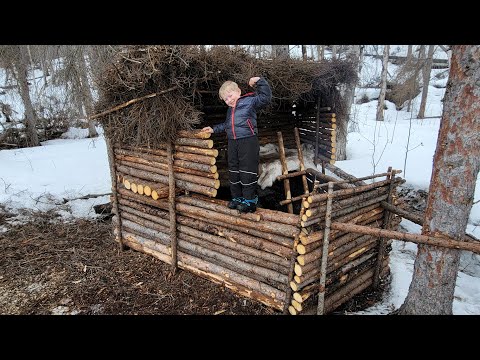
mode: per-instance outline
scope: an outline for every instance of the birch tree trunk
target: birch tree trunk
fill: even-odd
[[[468,219],[473,203],[476,181],[480,167],[480,86],[480,45],[457,45],[452,47],[452,60],[435,154],[424,224],[422,230],[422,235],[445,235],[459,240],[463,240]],[[414,267],[413,276],[405,302],[399,309],[398,314],[451,314],[460,256],[460,251],[433,246],[419,245]]]
[[[79,70],[79,74],[81,82],[82,96],[83,103],[85,107],[88,116],[89,116],[94,114],[93,103],[93,98],[90,87],[90,84],[88,80],[88,76],[87,65],[85,59],[85,55],[82,47],[81,47],[78,58]],[[88,122],[89,138],[97,137],[98,135],[95,126],[97,121],[93,120],[89,120]]]
[[[346,119],[347,123],[347,128],[349,132],[355,131],[359,131],[358,123],[354,121],[351,116],[351,109],[354,103],[355,93],[355,89],[357,85],[357,82],[354,82],[346,86],[345,96],[347,107]],[[358,64],[360,61],[360,54],[361,52],[360,45],[351,45],[349,49],[349,53],[348,55],[350,60],[355,64],[355,68],[359,69]],[[337,157],[337,160],[346,160],[346,143],[345,145],[345,158],[341,159]],[[358,73],[358,78],[360,77],[360,73]]]
[[[38,135],[36,129],[36,119],[30,95],[29,87],[27,78],[28,74],[28,69],[29,59],[27,45],[18,45],[19,55],[17,58],[16,66],[18,75],[18,81],[20,93],[25,110],[25,120],[27,140],[27,146],[31,147],[40,145]]]
[[[426,103],[428,92],[428,88],[430,80],[431,71],[433,59],[433,54],[435,49],[435,45],[429,45],[427,58],[422,71],[423,75],[423,85],[421,101],[419,112],[417,117],[423,119],[425,116],[425,111]]]
[[[336,59],[337,57],[337,45],[332,45],[332,50],[331,57],[332,59]]]
[[[382,69],[381,78],[381,88],[379,97],[378,102],[376,116],[376,121],[384,121],[384,108],[386,91],[387,79],[387,72],[389,53],[389,45],[385,45],[383,53]]]

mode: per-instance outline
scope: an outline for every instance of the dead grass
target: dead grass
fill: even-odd
[[[235,294],[219,285],[180,269],[174,275],[168,265],[148,255],[131,250],[121,252],[113,239],[111,223],[91,220],[78,220],[66,223],[54,213],[31,213],[28,222],[23,224],[11,224],[12,216],[0,210],[0,228],[7,228],[0,236],[0,314],[57,314],[176,315],[271,315],[279,312]]]

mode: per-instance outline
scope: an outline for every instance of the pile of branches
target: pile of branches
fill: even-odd
[[[241,48],[232,49],[226,46],[214,46],[207,50],[199,46],[176,45],[144,46],[126,46],[118,53],[114,60],[107,65],[96,81],[99,88],[99,100],[96,105],[95,113],[109,112],[97,118],[102,124],[108,137],[115,143],[138,146],[156,147],[166,140],[174,140],[178,130],[193,130],[202,120],[202,108],[204,104],[223,105],[218,96],[218,89],[225,80],[232,80],[238,83],[243,93],[253,90],[246,85],[251,76],[264,76],[272,87],[273,101],[267,112],[280,106],[286,102],[292,104],[299,101],[314,101],[319,93],[329,95],[336,86],[356,81],[355,65],[348,61],[331,60],[313,63],[294,59],[269,60],[256,58]],[[130,101],[132,105],[120,107]],[[107,111],[119,106],[117,111]]]

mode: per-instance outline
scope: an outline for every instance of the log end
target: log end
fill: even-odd
[[[294,307],[296,311],[297,309],[297,312],[301,312],[303,309],[302,305],[300,303],[293,299],[291,302],[293,307]]]
[[[138,193],[137,184],[133,183],[131,183],[131,189],[129,189],[135,193]]]
[[[303,272],[302,269],[302,268],[297,262],[294,266],[294,271],[297,276],[301,276]]]
[[[306,250],[304,245],[302,244],[298,244],[297,247],[297,252],[302,255],[306,253]]]
[[[297,261],[300,265],[304,266],[305,264],[304,255],[300,255],[298,256],[297,257]]]
[[[303,301],[303,299],[301,295],[299,294],[301,293],[295,292],[294,291],[293,296],[294,300],[298,302],[298,303],[302,303]]]

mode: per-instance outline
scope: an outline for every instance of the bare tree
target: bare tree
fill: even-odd
[[[421,102],[419,110],[417,117],[423,119],[425,115],[424,116],[425,111],[426,103],[428,92],[428,87],[430,82],[430,78],[433,59],[433,54],[435,49],[435,45],[429,45],[427,58],[424,64],[422,73],[423,75],[423,84]]]
[[[380,86],[381,88],[379,97],[378,102],[376,116],[376,121],[384,121],[384,111],[385,99],[387,80],[387,72],[389,53],[389,45],[385,45],[384,47],[382,65],[381,82]]]
[[[408,82],[409,82],[410,88],[408,92],[410,96],[408,100],[407,107],[407,112],[411,112],[412,102],[412,98],[415,93],[416,93],[417,81],[418,75],[423,66],[423,62],[422,60],[424,57],[424,45],[421,45],[419,51],[418,60],[417,58],[416,64],[414,64],[413,76],[410,78]],[[407,62],[407,66],[411,66],[412,61],[411,57],[409,62]]]
[[[332,45],[331,48],[332,49],[331,56],[332,59],[337,59],[337,52],[338,46],[336,45]]]
[[[407,51],[406,62],[410,62],[412,58],[412,51],[413,45],[408,45]]]
[[[465,231],[473,202],[477,176],[480,169],[480,91],[478,85],[480,81],[480,45],[458,45],[452,47],[452,59],[434,160],[428,200],[422,234],[439,236],[443,235],[460,240],[464,239]],[[418,250],[414,265],[413,277],[405,301],[398,311],[399,314],[451,314],[460,256],[459,250],[423,245],[418,245]]]
[[[302,54],[302,58],[305,62],[307,59],[307,49],[306,45],[301,45]]]
[[[85,107],[87,114],[90,116],[94,114],[93,99],[90,82],[88,81],[89,76],[85,59],[84,47],[80,47],[80,51],[78,53],[78,58],[79,72],[78,72],[80,79],[82,94],[83,103]],[[95,126],[97,121],[93,120],[88,121],[88,129],[90,138],[98,136]]]
[[[20,95],[24,104],[25,112],[25,121],[27,140],[27,147],[39,146],[40,144],[36,128],[36,117],[30,95],[30,90],[28,80],[28,69],[30,61],[29,60],[27,45],[18,45],[18,49],[17,56],[14,57],[14,64],[16,69]]]
[[[351,117],[351,108],[354,102],[355,94],[355,89],[357,85],[357,82],[353,82],[346,87],[345,96],[347,107],[347,111],[346,115],[347,121],[350,126],[349,131],[359,131],[358,125]],[[347,54],[348,59],[354,63],[359,72],[358,73],[359,75],[357,79],[361,77],[360,76],[361,66],[357,65],[361,62],[360,55],[361,57],[361,49],[360,45],[351,45],[348,51],[348,56]],[[336,158],[339,160],[343,160],[346,159],[346,144],[345,146],[345,155],[342,159]]]
[[[324,49],[325,49],[324,45],[317,45],[318,60],[320,61],[324,59]]]
[[[279,59],[285,58],[289,58],[289,46],[287,45],[272,45],[272,57],[275,58],[281,58]]]

